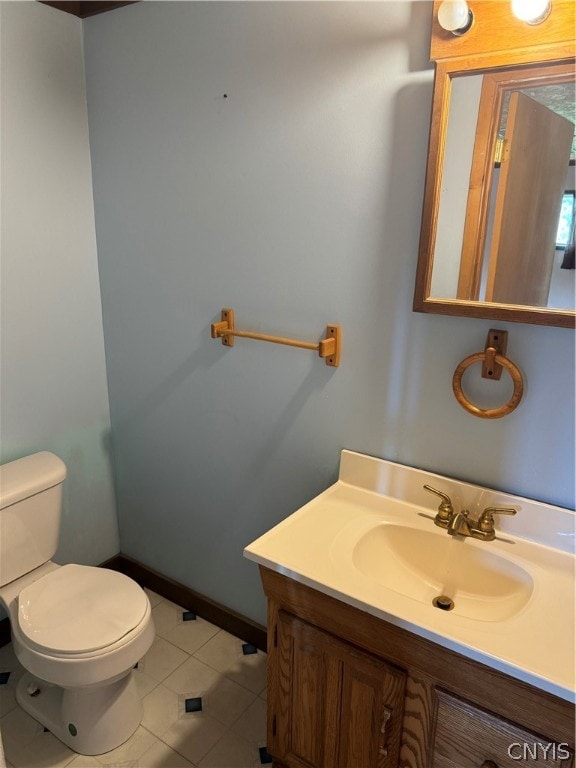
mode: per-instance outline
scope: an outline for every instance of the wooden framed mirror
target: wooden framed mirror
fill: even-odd
[[[469,1],[475,22],[467,34],[458,38],[442,30],[436,21],[439,1],[434,3],[431,58],[437,59],[427,174],[414,305],[415,311],[574,327],[576,319],[576,272],[573,268],[574,220],[576,92],[575,73],[574,2],[552,0],[552,12],[542,24],[533,27],[513,18],[508,0]]]

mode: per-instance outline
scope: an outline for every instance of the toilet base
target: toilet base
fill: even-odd
[[[100,687],[80,689],[64,689],[40,679],[26,672],[17,684],[16,697],[20,706],[61,741],[77,753],[85,755],[99,755],[114,749],[129,739],[140,723],[142,715],[142,704],[138,694],[133,670],[120,679]]]

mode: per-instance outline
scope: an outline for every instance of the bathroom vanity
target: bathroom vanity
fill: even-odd
[[[565,768],[574,765],[574,554],[574,512],[565,510],[343,450],[339,482],[245,549],[245,555],[258,563],[268,603],[268,749],[277,766],[317,766],[321,768],[500,768],[533,762]],[[434,523],[437,504],[422,485],[429,484],[450,496],[455,510],[469,509],[471,520],[479,517],[485,507],[515,508],[517,515],[498,519],[494,542],[453,535]],[[453,601],[453,609],[444,610],[432,601],[441,594]]]

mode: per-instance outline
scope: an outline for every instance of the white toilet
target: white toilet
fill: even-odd
[[[120,745],[130,737],[141,722],[142,707],[132,670],[152,645],[155,633],[148,596],[135,582],[123,574],[102,568],[70,564],[61,566],[50,561],[57,549],[61,515],[62,485],[66,475],[66,466],[59,458],[49,452],[41,452],[0,466],[0,602],[10,618],[14,652],[27,672],[18,682],[16,696],[21,707],[77,753],[89,755],[102,754]]]

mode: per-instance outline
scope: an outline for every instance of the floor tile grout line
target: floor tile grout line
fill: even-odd
[[[261,693],[256,692],[242,683],[225,672],[216,668],[212,665],[202,659],[198,658],[192,653],[192,657],[196,660],[207,666],[212,670],[224,677],[228,680],[235,683],[241,687],[245,690],[257,697],[266,689],[266,684],[264,687],[260,692]]]
[[[256,751],[260,748],[267,745],[266,744],[262,744],[257,740],[252,741],[232,732],[232,727],[237,721],[236,719],[208,750],[201,758],[200,763],[210,754],[210,752],[214,749],[228,736],[231,736],[241,742],[242,742],[251,749]],[[143,726],[142,727],[149,733],[164,744],[197,768],[197,765],[195,764],[174,746],[168,742],[164,741],[163,736],[157,736]],[[210,716],[212,719],[217,720],[217,718]]]
[[[206,619],[201,614],[194,612],[199,619],[200,617],[203,621],[215,627],[217,631],[191,654],[192,656],[208,643],[215,638],[218,634],[223,633],[227,634],[245,643],[248,641],[222,628]],[[157,607],[161,601],[172,607],[176,607],[179,611],[186,612],[188,609],[163,597],[160,596],[160,602],[156,604],[153,608]],[[258,652],[265,653],[259,649]],[[161,636],[169,642],[171,641]],[[185,623],[177,621],[177,623]]]
[[[174,746],[163,740],[162,736],[158,736],[144,726],[140,726],[143,728],[157,740],[169,748],[174,752],[180,756],[190,764],[193,768],[197,768],[197,764],[190,760]]]
[[[230,735],[238,739],[246,744],[251,748],[258,749],[260,745],[255,740],[254,742],[232,733],[232,726],[238,721],[236,720],[229,726],[211,715],[209,715],[210,718],[226,726],[226,730],[206,752],[202,757],[201,761],[205,759],[212,750],[226,737]],[[160,741],[197,768],[196,764],[190,760],[172,744],[164,740],[163,736],[166,734],[169,728],[160,736],[155,734],[144,726],[141,726],[156,739]]]
[[[246,640],[210,622],[199,614],[195,614],[205,622],[212,625],[216,628],[216,632],[208,638],[197,648],[192,652],[187,651],[162,634],[157,631],[157,635],[171,644],[190,655],[194,656],[203,648],[217,637],[217,635],[223,633],[233,637],[243,643],[247,642]],[[183,612],[188,610],[162,597],[161,601],[169,605],[177,608],[178,610]],[[176,625],[169,630],[170,632],[177,627],[179,623],[185,623],[183,622],[177,621]],[[258,649],[258,653],[265,654],[265,652]],[[202,659],[197,660],[202,661]]]
[[[230,722],[225,722],[213,714],[204,713],[209,717],[224,726],[229,731],[256,701],[260,698],[259,694],[244,686],[228,676],[220,670],[216,669],[202,660],[194,658],[195,660],[212,670],[218,675],[218,678],[223,678],[237,685],[252,696],[252,700],[244,706],[235,718]],[[146,696],[150,694],[160,685],[173,693],[179,697],[185,695],[175,690],[165,683],[167,678],[177,673],[178,669],[190,659],[187,659],[165,678],[156,685]],[[161,739],[172,726],[168,726],[162,735],[152,734],[157,738]],[[193,654],[188,656],[193,659]],[[148,729],[149,733],[154,733]]]
[[[184,664],[188,661],[192,654],[190,654],[164,638],[156,634],[157,639],[159,637],[174,648],[186,654],[187,658],[180,663],[170,672],[163,678],[159,681],[156,682],[163,683],[169,676],[173,674]],[[157,679],[148,674],[148,676],[155,680]],[[144,660],[146,657],[146,653],[143,658]]]
[[[204,760],[226,737],[230,735],[256,751],[263,746],[266,746],[266,744],[260,744],[256,741],[251,741],[243,737],[231,732],[231,729],[228,729],[217,741],[208,751],[203,757],[202,760]]]
[[[231,722],[225,722],[213,714],[210,714],[202,710],[203,715],[208,717],[224,726],[229,730],[256,701],[259,697],[255,694],[253,700],[243,708],[237,717]],[[168,686],[163,687],[180,698],[180,696],[184,696],[187,694],[181,694]],[[163,736],[171,727],[169,725],[163,733]],[[192,715],[197,713],[187,713]],[[157,738],[161,738],[161,736],[157,736]]]
[[[163,635],[157,632],[157,636],[165,640],[189,655],[193,655],[200,650],[223,630],[219,628],[212,636],[205,641],[193,652],[187,651],[183,648],[175,643],[171,640]]]
[[[239,685],[243,688],[258,697],[262,691],[266,689],[266,686],[258,693],[249,688],[244,684],[233,678],[229,675],[213,666],[213,665],[198,657],[196,655],[205,645],[217,636],[221,632],[226,632],[226,630],[220,629],[215,634],[194,652],[190,653],[161,635],[156,635],[173,647],[185,653],[190,657],[193,657],[197,661],[205,665],[214,671]],[[164,682],[164,680],[179,669],[179,667],[188,661],[188,658],[180,664],[160,682]],[[226,633],[243,642],[242,638],[238,638],[230,633]],[[263,651],[258,651],[259,654],[266,655]]]

